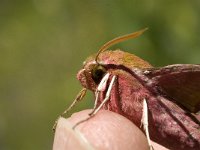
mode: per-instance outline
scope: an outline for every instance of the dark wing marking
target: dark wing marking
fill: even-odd
[[[184,106],[185,107],[192,112],[196,112],[200,110],[200,65],[186,64],[174,64],[176,65],[171,65],[159,68],[155,68],[145,69],[143,72],[148,79],[159,88],[165,92],[167,96],[171,97],[173,99]]]

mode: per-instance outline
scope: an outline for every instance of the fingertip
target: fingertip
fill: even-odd
[[[132,150],[133,148],[136,150],[143,150],[148,149],[148,145],[146,139],[146,138],[139,128],[138,128],[130,121],[124,117],[118,114],[109,111],[103,110],[99,111],[94,117],[83,123],[77,126],[75,130],[76,131],[72,130],[72,125],[74,125],[78,122],[86,118],[91,110],[85,110],[74,114],[69,118],[67,120],[62,118],[59,120],[55,135],[54,146],[53,145],[54,150],[61,149],[59,150],[66,149],[76,149],[72,146],[82,149],[89,144],[90,148],[94,148],[96,150],[104,150],[109,149],[122,150],[120,149]],[[87,145],[80,143],[84,138],[87,142],[86,141]],[[82,137],[80,138],[75,132],[79,132]]]
[[[78,130],[75,131],[71,128],[73,127],[71,123],[65,119],[64,118],[60,118],[58,121],[58,122],[55,133],[53,146],[53,150],[64,150],[68,149],[79,150],[94,150],[94,149],[90,144]]]

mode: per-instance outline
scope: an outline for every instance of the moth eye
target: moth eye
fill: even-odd
[[[103,66],[99,65],[95,66],[92,70],[92,78],[96,84],[100,83],[101,80],[106,72],[106,70]]]

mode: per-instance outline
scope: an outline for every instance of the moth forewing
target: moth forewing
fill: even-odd
[[[181,104],[184,107],[191,112],[195,113],[199,111],[200,109],[200,65],[184,64],[178,64],[174,65],[171,65],[159,68],[147,69],[143,72],[151,81],[153,86],[164,92],[165,95],[173,99],[177,104]]]

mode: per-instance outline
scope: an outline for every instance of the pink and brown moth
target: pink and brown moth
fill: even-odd
[[[139,31],[113,39],[101,47],[97,54],[87,58],[83,65],[83,69],[79,70],[77,77],[84,88],[80,92],[71,106],[63,114],[73,107],[75,103],[83,98],[86,92],[86,89],[93,91],[95,95],[95,101],[94,108],[90,115],[92,116],[97,113],[100,109],[106,109],[121,114],[130,120],[139,127],[142,123],[144,132],[146,135],[151,150],[150,138],[154,141],[170,149],[178,150],[183,149],[187,150],[196,149],[200,149],[200,122],[196,114],[200,109],[200,65],[188,64],[178,64],[157,68],[152,67],[149,63],[134,55],[120,50],[116,50],[112,51],[107,49],[114,44],[118,43],[131,38],[134,38],[142,34],[147,29],[144,29]]]

